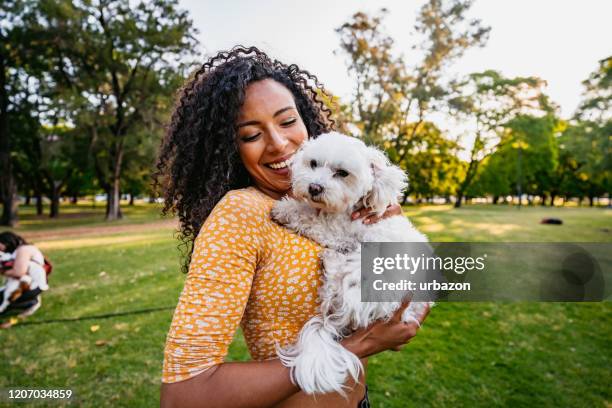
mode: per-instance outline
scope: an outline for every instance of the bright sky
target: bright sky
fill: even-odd
[[[447,71],[452,77],[488,69],[500,70],[506,76],[538,76],[548,81],[548,94],[560,106],[563,117],[571,116],[579,103],[582,90],[581,82],[596,68],[598,61],[612,54],[612,25],[609,21],[612,14],[612,0],[477,0],[469,14],[493,28],[486,48],[471,49]],[[200,33],[199,38],[208,54],[240,44],[259,46],[274,57],[288,63],[295,63],[317,75],[327,88],[344,99],[351,96],[354,84],[348,76],[344,57],[333,55],[339,47],[339,39],[334,30],[358,11],[373,12],[385,6],[390,12],[385,21],[387,32],[394,38],[398,53],[403,53],[411,65],[415,15],[424,1],[315,0],[300,2],[273,0],[250,1],[246,0],[181,0],[181,6],[189,10]]]

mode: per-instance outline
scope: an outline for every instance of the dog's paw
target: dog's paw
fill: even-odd
[[[289,224],[292,220],[292,216],[296,216],[296,201],[291,198],[284,198],[275,203],[271,211],[271,216],[272,220],[280,224],[285,225]]]

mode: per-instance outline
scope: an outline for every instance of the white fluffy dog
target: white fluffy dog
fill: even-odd
[[[400,302],[361,302],[361,280],[360,242],[426,242],[427,238],[422,234],[403,216],[390,217],[369,225],[351,219],[352,212],[366,207],[381,215],[389,205],[397,202],[398,197],[407,185],[405,172],[390,163],[385,154],[355,138],[332,132],[306,142],[294,156],[291,164],[293,197],[287,197],[276,203],[272,210],[272,219],[325,246],[322,256],[325,280],[320,292],[322,314],[308,321],[301,331],[297,343],[285,348],[277,348],[282,363],[291,369],[292,380],[307,394],[335,392],[344,393],[344,387],[349,375],[356,381],[362,368],[359,358],[338,343],[341,338],[379,319],[388,319],[399,306]],[[405,321],[413,321],[423,310],[425,303],[412,302],[401,317]]]

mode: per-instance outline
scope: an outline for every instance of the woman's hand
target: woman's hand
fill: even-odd
[[[388,206],[385,212],[381,216],[377,216],[376,214],[372,212],[370,208],[364,208],[358,211],[353,212],[352,217],[353,220],[356,220],[360,218],[364,218],[363,221],[364,224],[372,224],[377,222],[385,218],[402,214],[402,210],[400,204],[393,204]]]
[[[430,310],[429,305],[425,308],[423,314],[417,317],[418,322],[403,322],[401,319],[402,314],[411,302],[408,300],[403,302],[401,306],[393,315],[389,321],[378,321],[363,329],[358,330],[341,341],[341,344],[360,358],[364,358],[387,350],[398,351],[416,335],[421,325],[428,315]]]

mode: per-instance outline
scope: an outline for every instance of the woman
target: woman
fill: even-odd
[[[8,254],[13,254],[14,259],[12,268],[2,271],[4,276],[10,277],[28,284],[32,289],[22,294],[9,308],[13,308],[18,305],[25,309],[20,315],[22,317],[29,316],[39,309],[41,305],[40,293],[48,288],[44,266],[45,262],[44,257],[40,250],[35,246],[27,243],[25,239],[18,235],[8,231],[0,233],[0,252]]]
[[[288,66],[273,60],[257,49],[238,47],[229,52],[220,53],[201,67],[181,92],[159,159],[157,179],[164,184],[165,210],[179,214],[183,241],[191,248],[187,278],[175,312],[166,343],[160,403],[165,407],[310,406],[368,406],[363,376],[358,384],[348,384],[348,399],[334,393],[315,397],[304,394],[291,382],[289,371],[276,357],[275,344],[283,346],[295,341],[302,325],[317,312],[317,290],[321,282],[318,245],[272,222],[268,214],[274,202],[290,192],[288,161],[304,140],[331,130],[330,112],[321,101],[321,96],[328,96],[313,76],[294,65]],[[415,335],[418,326],[400,323],[400,310],[392,321],[377,323],[344,339],[342,344],[362,359],[385,350],[397,350]],[[253,362],[223,362],[238,325],[242,328]],[[394,215],[402,211],[397,206],[387,211]],[[364,222],[376,222],[369,216]]]

